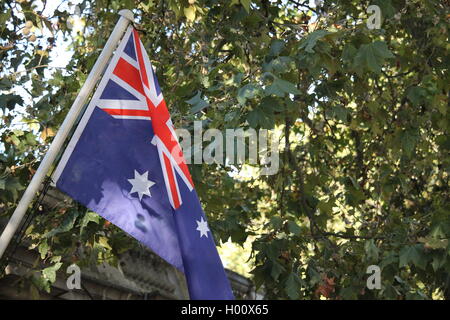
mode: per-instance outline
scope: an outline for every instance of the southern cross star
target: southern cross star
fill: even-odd
[[[196,231],[197,229],[200,233],[200,237],[206,236],[207,238],[208,236],[207,232],[210,232],[209,227],[208,229],[207,223],[203,218],[202,216],[200,221],[196,221],[198,225]]]
[[[132,188],[130,192],[129,191],[130,194],[137,193],[140,201],[142,200],[143,195],[146,195],[151,197],[150,188],[151,187],[156,183],[154,182],[149,180],[148,177],[148,171],[144,172],[141,176],[135,169],[134,174],[135,175],[134,179],[128,179],[131,185],[132,183]]]

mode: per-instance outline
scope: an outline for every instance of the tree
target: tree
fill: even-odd
[[[5,216],[11,214],[18,200],[111,31],[120,8],[134,9],[143,40],[157,71],[157,75],[176,127],[191,128],[193,120],[203,120],[205,128],[275,128],[281,131],[280,170],[274,175],[242,179],[230,174],[231,168],[223,165],[191,165],[191,171],[213,232],[218,240],[243,244],[248,237],[252,237],[253,279],[258,286],[264,285],[267,297],[281,299],[312,299],[322,297],[333,299],[413,299],[450,298],[450,214],[449,199],[448,34],[449,2],[429,0],[319,1],[318,6],[309,7],[309,1],[232,0],[102,1],[81,1],[77,17],[66,5],[46,14],[40,1],[15,0],[0,3],[0,76],[2,128],[0,132],[0,209]],[[120,252],[137,244],[114,227],[79,205],[36,216],[27,234],[43,259],[53,265],[32,281],[40,289],[49,288],[55,268],[76,258],[77,246],[88,247],[88,253],[79,263],[91,263],[100,259],[114,261]],[[49,68],[49,59],[58,39],[70,39],[74,53],[65,70]],[[381,267],[382,290],[366,289],[367,267],[374,264]],[[377,5],[382,11],[381,29],[368,28],[368,5]],[[81,27],[77,33],[71,27],[75,18]]]

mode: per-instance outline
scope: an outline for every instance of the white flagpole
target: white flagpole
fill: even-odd
[[[88,98],[103,72],[112,54],[127,28],[130,22],[133,22],[134,16],[130,10],[122,10],[118,13],[121,16],[97,60],[63,122],[38,169],[35,173],[30,183],[24,193],[17,207],[0,237],[0,259],[1,259],[14,234],[18,228],[28,208],[44,179],[51,166],[55,160]]]

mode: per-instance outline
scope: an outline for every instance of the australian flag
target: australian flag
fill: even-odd
[[[191,299],[233,299],[233,295],[190,175],[174,130],[172,122],[149,58],[136,30],[129,27],[108,66],[53,175],[57,187],[78,201],[116,225],[138,240],[185,274]]]

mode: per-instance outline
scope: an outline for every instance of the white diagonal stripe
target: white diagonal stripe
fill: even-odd
[[[126,52],[123,52],[122,56],[121,54],[121,58],[122,58],[127,62],[132,65],[137,69],[139,69],[139,65],[138,62],[126,54]]]
[[[115,82],[120,86],[128,91],[134,96],[141,101],[146,101],[145,98],[146,97],[136,90],[126,82],[118,77],[114,74],[111,74],[110,79]]]

